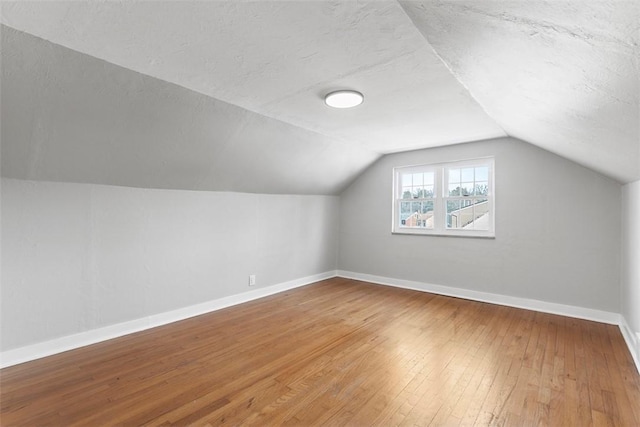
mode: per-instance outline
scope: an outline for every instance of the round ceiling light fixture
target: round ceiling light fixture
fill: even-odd
[[[364,97],[362,93],[352,90],[339,90],[327,94],[325,97],[325,103],[329,106],[335,108],[351,108],[362,104]]]

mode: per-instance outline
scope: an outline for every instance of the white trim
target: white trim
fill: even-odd
[[[640,333],[634,333],[628,324],[624,316],[620,315],[620,322],[619,327],[626,343],[637,368],[637,369],[640,374]]]
[[[337,275],[344,278],[354,279],[384,285],[426,292],[478,301],[547,313],[618,325],[620,317],[618,313],[548,302],[525,298],[508,296],[453,287],[385,277],[353,272],[338,270]]]
[[[418,282],[340,270],[322,273],[238,294],[225,297],[199,304],[149,316],[142,318],[18,348],[0,353],[0,368],[4,368],[137,332],[204,314],[331,278],[336,276],[390,286],[485,302],[519,308],[618,325],[640,374],[640,333],[633,333],[623,316],[616,313],[528,299]]]
[[[300,278],[270,286],[253,290],[158,314],[67,336],[6,351],[0,353],[0,368],[7,367],[111,339],[189,318],[272,295],[281,292],[337,276],[335,270]]]

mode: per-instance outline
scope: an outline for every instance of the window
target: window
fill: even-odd
[[[447,163],[394,168],[394,193],[393,226],[392,231],[396,233],[486,237],[494,237],[494,208],[495,196],[493,186],[494,162],[493,158],[479,159]]]

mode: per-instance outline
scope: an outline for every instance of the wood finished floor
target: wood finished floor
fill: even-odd
[[[252,302],[128,336],[5,369],[0,371],[1,424],[5,426],[139,425],[471,425],[640,426],[640,379],[617,326],[335,278]]]

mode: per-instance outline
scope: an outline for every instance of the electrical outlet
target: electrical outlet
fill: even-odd
[[[255,286],[256,284],[256,275],[249,275],[249,286]]]

